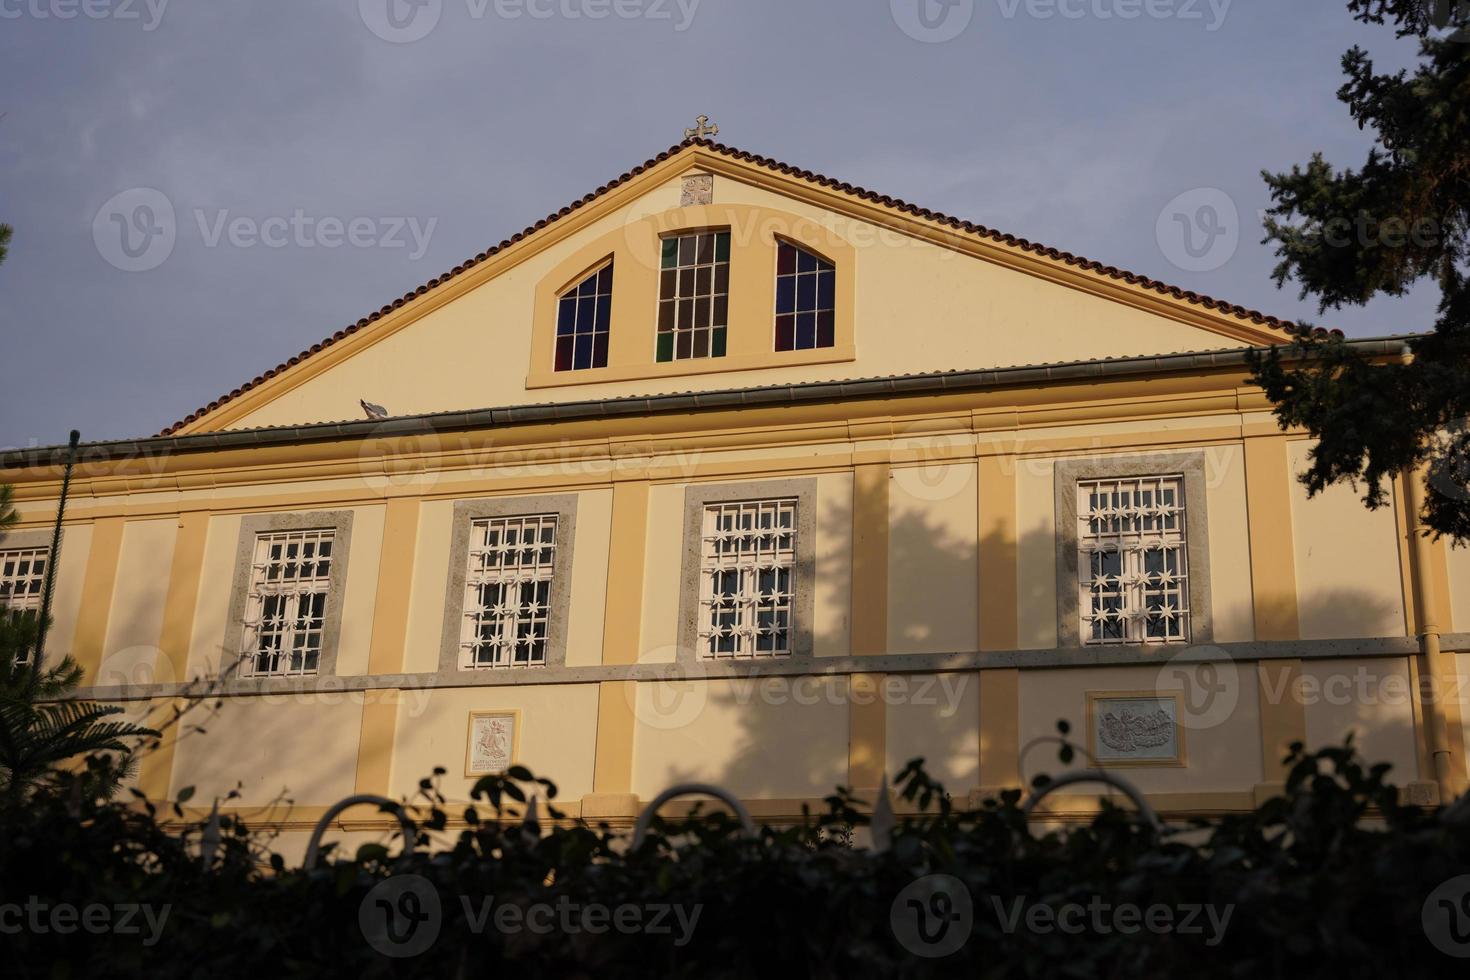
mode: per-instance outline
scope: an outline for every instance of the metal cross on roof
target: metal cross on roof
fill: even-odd
[[[696,120],[696,128],[686,129],[684,135],[686,139],[703,138],[717,135],[719,131],[718,125],[709,125],[709,117],[705,115],[699,115]]]

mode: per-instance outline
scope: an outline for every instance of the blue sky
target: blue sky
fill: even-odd
[[[721,125],[720,141],[1272,314],[1340,327],[1356,337],[1426,329],[1433,323],[1433,290],[1327,315],[1270,282],[1273,255],[1261,240],[1260,213],[1269,202],[1259,171],[1285,168],[1319,150],[1338,164],[1359,165],[1368,144],[1336,99],[1343,50],[1362,42],[1388,65],[1410,64],[1414,44],[1351,21],[1342,3],[1236,0],[138,0],[0,0],[0,219],[16,227],[10,256],[0,268],[0,447],[56,444],[75,426],[90,440],[149,434],[675,143],[700,112]],[[1219,247],[1191,257],[1169,227],[1192,219],[1224,231]],[[173,212],[171,249],[141,247],[159,223],[159,196]],[[118,252],[126,229],[138,255]]]

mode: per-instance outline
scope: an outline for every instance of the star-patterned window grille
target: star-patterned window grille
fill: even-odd
[[[1183,477],[1169,476],[1079,481],[1078,486],[1079,607],[1084,644],[1152,644],[1189,641],[1188,577]]]
[[[466,669],[545,666],[551,592],[557,547],[557,516],[553,514],[483,519],[472,522],[467,568],[460,665]]]
[[[0,608],[20,612],[38,612],[40,608],[44,583],[49,557],[49,548],[0,550]],[[18,665],[29,661],[30,648],[23,648],[15,655],[15,661]]]
[[[697,636],[699,656],[703,659],[749,659],[786,657],[792,654],[793,617],[797,547],[797,499],[710,503],[704,509],[701,542],[701,578]]]
[[[246,643],[243,672],[247,677],[316,675],[320,664],[334,542],[333,529],[310,529],[257,534],[245,609]]]

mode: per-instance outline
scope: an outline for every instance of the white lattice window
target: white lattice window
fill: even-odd
[[[797,505],[795,498],[739,502],[706,504],[702,524],[700,594],[697,635],[699,657],[706,659],[745,659],[789,656],[792,651],[793,611],[795,592]]]
[[[319,668],[329,592],[334,536],[332,528],[261,533],[256,538],[245,610],[246,644],[244,662],[244,676],[294,676],[315,674]]]
[[[460,667],[469,669],[538,666],[546,664],[551,592],[554,574],[558,518],[555,514],[481,519],[471,522],[461,643]]]
[[[1079,610],[1084,644],[1163,643],[1189,640],[1189,598],[1183,477],[1167,476],[1079,481],[1078,486]]]
[[[47,548],[0,550],[0,606],[13,610],[39,612],[49,553]],[[29,661],[29,650],[21,650],[15,657],[17,664]]]

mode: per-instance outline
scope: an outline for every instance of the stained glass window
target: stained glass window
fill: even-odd
[[[664,238],[662,242],[658,320],[656,338],[656,359],[660,362],[725,355],[728,318],[730,231],[704,231]]]
[[[600,368],[607,366],[613,263],[609,261],[560,296],[558,307],[557,330],[554,369],[559,372]]]
[[[805,350],[835,346],[835,266],[814,254],[786,241],[779,241],[777,257],[775,351]]]

